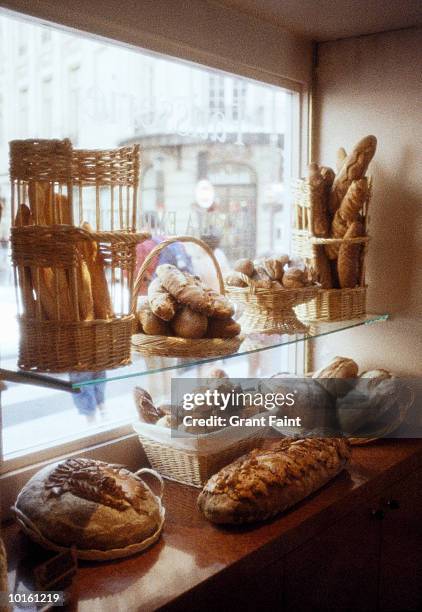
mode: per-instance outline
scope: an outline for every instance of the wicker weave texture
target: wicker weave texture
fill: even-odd
[[[243,309],[239,322],[244,333],[271,333],[290,334],[306,332],[308,327],[299,321],[294,311],[294,307],[312,299],[317,295],[318,288],[312,286],[299,289],[267,289],[250,287],[240,288],[226,285],[226,294]]]
[[[292,231],[292,251],[294,255],[303,259],[312,270],[315,266],[315,262],[319,249],[324,249],[325,245],[362,244],[361,259],[361,265],[360,286],[355,288],[335,289],[321,289],[315,299],[295,308],[297,314],[303,321],[334,321],[354,319],[363,316],[366,312],[366,301],[367,287],[365,281],[365,264],[368,245],[370,239],[368,235],[368,227],[369,217],[368,212],[372,189],[372,181],[369,177],[369,194],[362,211],[362,216],[366,235],[362,237],[349,239],[327,238],[322,238],[314,236],[311,229],[313,225],[312,220],[312,212],[309,199],[309,186],[306,180],[301,179],[293,182],[294,206],[294,227]]]
[[[197,487],[202,487],[210,477],[226,465],[240,456],[262,445],[264,430],[264,429],[231,444],[225,448],[214,453],[201,454],[197,452],[191,452],[173,447],[169,444],[160,443],[144,435],[138,435],[152,468],[158,471],[162,476],[181,483]]]

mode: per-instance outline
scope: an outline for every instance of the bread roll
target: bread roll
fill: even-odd
[[[244,278],[244,274],[238,271],[234,271],[226,275],[225,280],[226,284],[230,286],[237,287],[246,287],[249,285],[248,284]]]
[[[262,263],[266,273],[271,280],[282,280],[284,272],[284,266],[286,262],[284,260],[277,258],[265,258]]]
[[[352,181],[362,178],[365,174],[366,170],[376,151],[377,140],[375,136],[370,135],[360,140],[345,160],[333,184],[329,200],[329,209],[332,216],[337,211]]]
[[[187,306],[186,306],[178,310],[171,322],[171,326],[176,336],[184,338],[198,339],[204,337],[207,331],[208,323],[208,317],[202,313],[193,310]]]
[[[238,272],[240,272],[250,277],[254,274],[254,265],[252,259],[243,258],[236,261],[234,266],[234,270]]]
[[[294,505],[324,485],[346,467],[350,457],[350,443],[345,439],[322,439],[314,438],[301,440],[286,439],[273,445],[270,449],[252,451],[225,467],[209,479],[198,498],[198,506],[207,519],[215,523],[228,524],[249,523],[268,519]]]
[[[154,424],[167,413],[160,408],[155,406],[153,402],[152,398],[148,391],[140,387],[135,387],[133,392],[134,396],[135,403],[138,413],[140,420],[147,423]]]
[[[358,374],[358,365],[353,359],[337,356],[330,363],[313,374],[313,378],[355,378]]]
[[[142,332],[148,335],[159,335],[166,336],[170,335],[170,327],[168,323],[154,314],[148,302],[144,302],[141,306],[137,313],[137,316]]]
[[[306,279],[305,278],[305,274],[303,270],[297,267],[292,267],[287,269],[284,273],[282,281],[282,285],[286,288],[290,289],[295,288],[301,288],[305,286]]]
[[[158,317],[164,321],[170,321],[175,315],[177,304],[175,300],[163,286],[159,278],[154,278],[148,286],[148,298],[151,310]]]
[[[211,338],[231,338],[236,336],[240,333],[241,329],[239,324],[231,318],[225,319],[210,318],[208,321],[208,325],[207,336]]]
[[[340,288],[353,288],[359,285],[360,281],[361,254],[362,248],[362,243],[353,244],[345,242],[340,246],[337,265]],[[350,225],[344,237],[346,239],[359,237],[364,235],[364,229],[362,223],[357,221]]]

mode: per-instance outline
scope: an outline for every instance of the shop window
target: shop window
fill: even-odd
[[[136,143],[140,145],[141,155],[139,226],[148,226],[154,235],[189,234],[216,239],[229,267],[238,257],[259,255],[272,247],[288,251],[289,233],[283,187],[290,177],[293,146],[297,94],[282,88],[166,57],[39,25],[25,23],[15,18],[0,16],[0,28],[8,33],[11,44],[4,45],[0,60],[0,73],[5,65],[15,81],[0,93],[0,197],[4,211],[0,237],[4,239],[4,219],[10,220],[10,187],[8,183],[8,141],[17,138],[71,138],[78,148],[108,148]],[[97,405],[90,400],[84,403],[56,391],[11,384],[3,399],[3,451],[7,459],[47,446],[128,424],[136,415],[131,386],[127,381],[106,384],[104,400]],[[17,330],[14,292],[7,241],[0,240],[0,306],[2,367],[16,367]],[[172,374],[164,374],[153,380],[145,376],[141,382],[162,392]],[[236,361],[236,376],[249,375],[248,362]],[[49,44],[50,53],[38,54],[40,42]],[[286,359],[281,353],[277,369],[287,369]],[[88,220],[93,220],[95,199],[87,212]],[[276,198],[267,194],[279,193]]]

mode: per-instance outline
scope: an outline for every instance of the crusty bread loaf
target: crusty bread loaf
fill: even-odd
[[[214,338],[231,338],[236,336],[240,333],[241,329],[239,324],[231,318],[223,319],[218,319],[211,316],[208,321],[207,337]]]
[[[350,458],[350,446],[347,440],[342,438],[322,439],[313,438],[300,440],[287,439],[277,443],[269,449],[252,451],[227,466],[211,477],[198,497],[198,506],[207,519],[215,523],[230,524],[250,523],[267,519],[294,505],[321,487],[345,468]]]
[[[171,322],[171,326],[175,335],[182,338],[198,339],[204,337],[207,331],[208,319],[206,315],[202,313],[193,310],[187,306],[183,307],[177,311]]]
[[[358,220],[359,213],[368,197],[368,179],[364,176],[363,178],[352,181],[340,206],[337,212],[342,219],[348,223]]]
[[[341,244],[339,251],[337,266],[339,279],[340,288],[353,288],[359,285],[360,279],[361,257],[362,243],[348,243],[346,242]],[[344,237],[346,239],[350,239],[360,237],[364,235],[364,229],[361,221],[354,221],[349,227]]]
[[[139,543],[156,533],[162,521],[159,502],[145,483],[123,467],[86,458],[71,458],[59,463],[44,467],[31,478],[18,495],[15,506],[20,520],[33,524],[43,537],[57,545],[67,547],[75,546],[78,551],[96,550],[105,551],[125,548],[132,544]]]
[[[330,195],[329,202],[329,208],[331,215],[334,215],[341,203],[352,181],[362,178],[364,176],[370,162],[374,155],[376,150],[377,140],[375,136],[370,135],[360,140],[345,160],[339,172],[334,181]]]
[[[328,196],[329,192],[330,189],[335,179],[335,173],[333,169],[329,167],[325,166],[321,166],[320,169],[320,173],[325,183],[327,196]]]
[[[170,321],[175,315],[177,304],[173,297],[163,286],[159,278],[157,277],[151,281],[148,287],[148,298],[151,310],[158,317],[164,321]]]

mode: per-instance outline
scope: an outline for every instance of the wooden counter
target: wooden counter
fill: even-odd
[[[371,515],[371,510],[381,510],[388,501],[384,493],[396,483],[400,483],[413,473],[422,476],[422,440],[390,440],[364,447],[354,447],[352,466],[318,492],[275,520],[254,527],[240,528],[216,527],[205,520],[196,508],[197,489],[167,482],[164,498],[166,517],[164,532],[159,542],[146,552],[125,560],[108,563],[82,563],[73,587],[75,608],[92,612],[152,610],[162,607],[184,610],[206,610],[233,601],[235,605],[241,601],[243,609],[254,609],[253,600],[265,601],[265,609],[294,609],[285,598],[290,581],[295,586],[295,575],[300,576],[299,569],[289,563],[290,571],[286,574],[286,560],[293,559],[305,544],[317,539],[324,533],[331,534],[351,517],[359,518],[362,534],[361,551],[377,545],[380,525],[389,521],[387,506],[385,521],[379,521]],[[31,566],[40,562],[43,553],[11,524],[3,532],[9,558],[11,587],[18,578],[30,575]],[[420,526],[422,517],[422,501],[418,508],[411,495],[411,508]],[[422,498],[422,478],[415,480],[421,487],[415,499]],[[365,598],[371,610],[371,595],[367,593]],[[373,588],[369,583],[360,585],[362,590]],[[325,547],[323,541],[320,545],[322,561]],[[364,536],[367,518],[369,536]],[[311,561],[318,569],[318,558]],[[340,543],[341,533],[335,541]],[[306,558],[305,553],[298,558]]]

